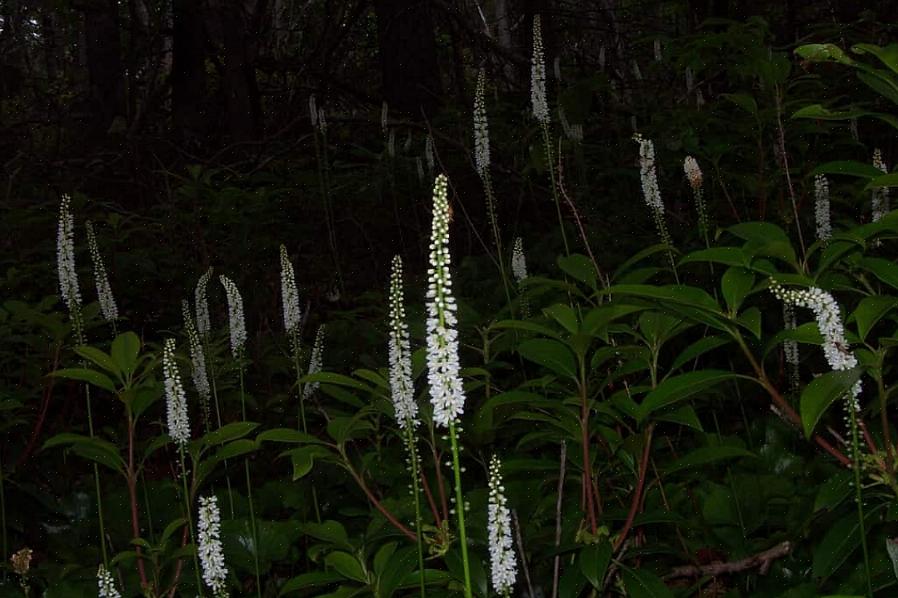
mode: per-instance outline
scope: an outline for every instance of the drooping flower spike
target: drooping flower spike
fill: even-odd
[[[548,125],[550,121],[546,90],[546,70],[541,28],[541,20],[539,15],[535,15],[533,19],[532,42],[531,81],[531,101],[533,114],[537,121],[544,125]]]
[[[512,271],[515,278],[519,284],[525,280],[528,276],[526,264],[526,260],[523,248],[523,242],[521,237],[516,237],[514,243],[511,264]]]
[[[175,348],[175,339],[169,338],[164,341],[163,360],[164,386],[165,390],[167,411],[167,424],[169,436],[182,448],[190,441],[190,431],[186,398],[179,372],[174,356]]]
[[[437,175],[433,192],[433,217],[430,253],[429,284],[427,294],[427,319],[426,323],[428,379],[433,407],[433,419],[438,426],[447,427],[463,414],[465,398],[460,372],[456,309],[450,274],[448,181],[445,175]]]
[[[479,68],[474,104],[473,114],[474,136],[475,162],[477,172],[482,177],[487,176],[490,162],[490,147],[488,125],[485,103],[485,69]]]
[[[71,211],[69,195],[63,194],[60,205],[58,223],[57,246],[57,262],[60,291],[63,301],[70,313],[75,314],[80,311],[82,302],[75,264],[74,241],[74,219]]]
[[[216,495],[199,497],[198,536],[198,553],[202,569],[203,579],[212,591],[215,598],[223,598],[228,595],[226,582],[228,573],[225,563],[220,534],[220,513]]]
[[[815,214],[817,237],[824,245],[828,244],[832,237],[832,233],[830,209],[830,197],[828,181],[824,175],[818,174],[815,178]]]
[[[99,249],[91,221],[86,221],[86,228],[89,250],[93,264],[95,281],[101,312],[105,320],[109,322],[115,321],[118,317],[118,309],[112,291],[111,287],[102,257],[99,251]]]
[[[699,230],[702,236],[706,236],[710,227],[710,222],[704,197],[703,188],[703,175],[697,160],[691,156],[687,156],[684,160],[684,171],[692,189],[698,217]]]
[[[412,374],[411,352],[404,303],[402,264],[402,259],[398,255],[393,257],[389,298],[390,309],[389,313],[390,327],[390,335],[388,348],[390,369],[389,379],[396,420],[401,429],[414,428],[418,423],[417,415],[418,407],[415,401]]]
[[[195,300],[196,322],[197,329],[202,339],[207,339],[211,331],[211,323],[207,293],[207,287],[213,275],[213,268],[211,267],[199,277],[195,290]]]
[[[204,349],[200,337],[193,320],[188,300],[184,300],[181,305],[191,358],[192,372],[192,378],[199,397],[205,421],[208,425],[210,421],[210,407],[211,389],[207,371]]]
[[[301,314],[298,293],[293,266],[289,259],[285,246],[281,244],[280,249],[281,275],[281,282],[283,313],[285,330],[292,343],[294,337],[298,331],[301,321]]]
[[[888,187],[880,187],[874,189],[872,193],[872,219],[874,222],[880,220],[890,209],[890,200]],[[888,174],[888,168],[883,159],[880,148],[875,148],[873,156],[873,166],[885,174]]]
[[[228,305],[229,317],[230,345],[234,358],[241,358],[245,347],[247,336],[245,325],[243,303],[239,290],[234,282],[222,274],[220,281],[225,290]]]
[[[496,593],[506,597],[511,595],[516,579],[517,568],[513,547],[510,512],[506,504],[505,489],[502,482],[501,467],[501,460],[494,454],[490,461],[489,474],[488,522],[488,533],[492,583]]]
[[[315,374],[320,372],[322,368],[323,353],[325,333],[325,325],[321,325],[318,329],[311,353],[307,374]],[[310,398],[316,392],[320,385],[320,382],[311,382],[304,385],[303,390],[303,400]]]

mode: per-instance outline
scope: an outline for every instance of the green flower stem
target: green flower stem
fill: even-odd
[[[407,426],[406,431],[406,440],[411,468],[412,488],[414,497],[415,513],[415,523],[417,542],[419,572],[420,594],[422,597],[426,595],[424,565],[424,552],[422,532],[422,522],[419,481],[419,461],[418,454],[415,443],[415,438],[411,426]]]
[[[867,595],[872,598],[873,594],[872,581],[872,573],[869,556],[865,527],[861,479],[860,452],[857,415],[850,399],[846,406],[849,413],[852,447],[851,453],[854,476],[855,496],[858,513],[858,520],[864,564],[865,576],[867,584]]]
[[[204,343],[204,355],[207,361],[207,365],[210,373],[211,387],[215,409],[216,420],[219,430],[222,426],[222,422],[220,406],[217,390],[216,375],[214,363],[212,356],[210,343]],[[225,477],[228,497],[230,516],[234,520],[235,514],[232,489],[228,472],[227,460],[225,458],[224,463]]]
[[[542,128],[543,136],[547,159],[547,165],[550,175],[552,191],[555,202],[560,228],[566,256],[570,256],[570,250],[566,235],[560,201],[558,193],[558,188],[554,166],[554,159],[552,149],[552,145],[548,125],[544,123],[541,127]]]
[[[307,434],[307,425],[304,404],[305,396],[304,398],[303,386],[300,382],[302,375],[300,361],[299,338],[298,332],[294,330],[292,334],[293,341],[294,363],[296,375],[296,385],[299,402],[299,409],[298,422],[303,432]],[[313,507],[317,523],[321,523],[320,509],[317,497],[317,492],[313,484],[312,489]]]
[[[248,504],[250,519],[251,531],[253,542],[253,554],[257,591],[258,598],[262,597],[262,591],[260,569],[258,554],[259,548],[258,536],[252,496],[252,487],[250,473],[249,458],[244,459]],[[241,406],[242,418],[244,422],[247,421],[245,400],[244,373],[242,363],[238,363],[240,387]],[[240,357],[237,362],[241,361]]]
[[[190,538],[194,546],[194,550],[192,551],[198,592],[199,596],[204,596],[203,587],[197,553],[199,548],[197,539],[194,532],[194,528],[192,518],[192,502],[190,492],[188,488],[186,463],[183,445],[179,449],[182,482],[185,505],[185,511]]]
[[[487,207],[497,253],[497,259],[505,293],[509,308],[511,310],[512,303],[509,279],[505,266],[505,255],[503,249],[496,212],[496,208],[495,195],[489,171],[487,170],[481,176],[485,192]]]
[[[455,422],[449,422],[449,436],[451,445],[453,469],[455,486],[456,510],[459,529],[459,537],[463,566],[465,589],[464,594],[466,598],[473,598],[467,543],[464,512],[465,508],[464,498],[461,485],[461,474],[459,456],[459,450]]]

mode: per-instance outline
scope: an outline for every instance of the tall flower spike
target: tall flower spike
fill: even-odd
[[[211,332],[211,322],[207,294],[207,287],[213,274],[213,268],[211,267],[201,275],[196,286],[195,295],[196,325],[201,338],[207,338]]]
[[[210,406],[211,390],[207,372],[204,350],[199,334],[196,328],[191,314],[189,302],[183,299],[182,308],[184,322],[191,358],[193,382],[199,396],[204,418],[206,423],[210,423]]]
[[[212,591],[215,598],[222,598],[228,595],[226,581],[228,573],[225,563],[222,545],[220,538],[220,512],[216,496],[212,495],[199,498],[198,532],[198,555],[201,563],[203,579]]]
[[[513,246],[513,250],[511,262],[511,268],[516,280],[519,284],[528,277],[526,265],[526,260],[523,248],[522,237],[516,237]]]
[[[427,293],[427,319],[426,323],[428,379],[433,407],[433,419],[436,424],[446,427],[462,415],[465,401],[459,363],[456,306],[452,293],[450,271],[448,182],[445,175],[441,174],[435,179],[433,194],[433,218],[430,251],[429,285]]]
[[[118,311],[106,270],[98,246],[91,221],[87,221],[86,228],[89,249],[93,263],[95,280],[101,312],[103,316],[108,322],[112,322],[118,318]]]
[[[175,341],[172,337],[164,341],[163,360],[164,386],[165,390],[167,407],[167,424],[170,437],[182,448],[190,441],[190,432],[186,398],[174,355],[175,349]]]
[[[485,69],[479,68],[474,104],[473,113],[475,161],[476,169],[481,178],[487,176],[490,162],[490,147],[488,125],[485,103]]]
[[[284,245],[282,244],[280,248],[281,274],[281,284],[284,322],[285,330],[290,338],[292,343],[295,335],[298,331],[301,320],[301,315],[298,292],[296,284],[294,270]]]
[[[220,281],[225,290],[228,304],[229,318],[230,343],[232,354],[235,358],[241,357],[246,344],[247,336],[245,325],[243,303],[239,290],[234,282],[222,275]]]
[[[60,290],[63,301],[70,313],[74,313],[81,308],[81,295],[75,265],[74,242],[74,219],[71,212],[69,195],[63,193],[59,212],[57,242],[57,262]]]
[[[881,187],[873,189],[872,196],[872,219],[874,222],[880,220],[890,209],[889,202],[889,191],[887,187]],[[888,173],[888,168],[882,158],[881,149],[875,148],[873,156],[873,166],[884,173]]]
[[[826,359],[832,370],[837,371],[852,369],[858,365],[857,357],[850,351],[845,335],[839,307],[831,294],[816,287],[811,287],[807,289],[785,289],[775,281],[771,281],[771,290],[778,299],[791,305],[809,308],[814,312],[818,328],[824,340],[823,347]],[[847,398],[851,407],[858,411],[859,405],[857,398],[861,391],[861,382],[857,381]]]
[[[637,133],[633,138],[639,145],[639,153],[641,182],[645,201],[651,210],[659,214],[664,214],[664,205],[661,199],[657,178],[654,146],[652,141]]]
[[[533,19],[532,48],[531,77],[531,101],[533,114],[537,121],[544,125],[549,125],[549,112],[546,91],[546,75],[544,51],[541,30],[541,21],[539,15],[535,15]]]
[[[110,571],[101,563],[98,568],[97,576],[98,586],[98,598],[122,598],[122,594],[116,588],[114,579]]]
[[[497,594],[507,597],[511,595],[516,579],[516,561],[513,549],[510,512],[506,504],[505,490],[502,482],[501,463],[498,457],[494,455],[491,459],[489,470],[488,525],[489,546],[491,565],[491,574],[493,586]]]
[[[410,345],[404,305],[402,261],[399,255],[393,257],[389,299],[390,335],[388,349],[390,368],[390,385],[396,420],[401,429],[412,428],[418,424],[417,416],[418,408],[414,396],[414,385],[412,379],[412,369]]]
[[[699,228],[702,235],[706,235],[710,225],[706,206],[703,193],[703,175],[699,165],[693,156],[687,156],[684,160],[684,171],[691,187],[692,188],[699,222]]]
[[[311,353],[307,374],[311,375],[320,372],[322,368],[323,353],[325,333],[325,325],[321,325],[318,329]],[[320,385],[319,381],[306,384],[303,388],[303,400],[308,399],[316,392]]]
[[[828,181],[824,175],[818,174],[815,178],[815,216],[817,231],[817,237],[824,245],[828,244],[832,237],[831,219],[830,212],[830,197]]]

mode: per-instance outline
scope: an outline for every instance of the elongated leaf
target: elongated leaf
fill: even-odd
[[[818,377],[808,384],[802,393],[800,401],[800,413],[805,436],[810,438],[816,426],[820,419],[833,402],[846,396],[862,374],[862,368],[858,367],[848,370],[830,372]]]
[[[101,372],[86,368],[65,368],[51,372],[51,375],[58,377],[76,380],[83,381],[113,393],[115,392],[115,385],[109,377]]]
[[[870,331],[876,323],[898,304],[898,298],[886,296],[872,296],[863,298],[853,313],[852,316],[857,325],[859,337],[861,341],[865,340]]]
[[[832,576],[852,553],[860,546],[860,523],[856,512],[852,512],[836,522],[829,529],[814,551],[812,565],[812,572],[815,578],[826,578]],[[879,512],[885,505],[881,504],[867,510],[864,518],[867,531],[869,531],[870,525],[878,516]]]
[[[573,334],[579,330],[579,324],[577,315],[571,307],[565,304],[556,304],[543,309],[545,313],[555,320],[569,332]]]
[[[640,405],[637,419],[641,422],[653,412],[657,410],[693,396],[725,381],[747,377],[723,370],[702,370],[683,374],[669,378],[660,384],[646,396]]]
[[[372,387],[353,378],[345,375],[329,372],[318,372],[304,376],[300,380],[301,383],[317,382],[331,384],[369,392],[373,391]]]
[[[259,423],[249,422],[232,422],[223,426],[217,430],[208,433],[198,440],[204,445],[209,447],[225,443],[246,436],[259,426]]]
[[[657,576],[645,570],[625,568],[622,572],[622,575],[629,598],[675,598],[672,593]]]
[[[512,329],[535,333],[547,337],[561,340],[561,335],[557,332],[546,326],[532,322],[515,320],[502,320],[492,325],[492,328],[501,329]]]
[[[820,165],[812,171],[811,175],[824,174],[836,174],[868,179],[872,179],[883,175],[882,171],[870,164],[856,161],[846,160],[828,162]]]
[[[604,578],[611,560],[612,552],[612,547],[609,541],[605,538],[601,543],[589,545],[580,551],[579,560],[581,571],[593,587],[601,592],[604,588]]]
[[[710,262],[719,263],[732,266],[746,266],[750,260],[744,253],[741,248],[735,247],[716,247],[712,248],[699,250],[692,252],[683,257],[679,262],[680,265],[697,262]]]
[[[685,469],[698,468],[698,471],[702,471],[704,466],[722,460],[747,457],[755,457],[754,453],[738,447],[724,445],[720,446],[702,447],[694,450],[674,462],[665,469],[666,473],[671,473]]]
[[[568,378],[577,379],[577,369],[573,353],[561,342],[548,339],[530,339],[521,343],[518,347],[518,352],[526,359],[541,365],[561,376]]]
[[[742,303],[754,286],[755,280],[755,275],[750,271],[741,267],[729,267],[721,279],[721,290],[730,312],[734,314],[737,313]]]
[[[86,345],[82,345],[75,348],[75,352],[116,377],[120,377],[121,373],[118,366],[111,356],[99,349]]]
[[[130,376],[135,370],[137,366],[140,343],[139,337],[133,332],[128,331],[118,335],[112,342],[111,351],[111,357],[124,377]]]
[[[290,428],[277,428],[275,429],[267,430],[259,434],[256,438],[256,443],[269,442],[273,442],[295,444],[320,444],[322,441],[316,437],[306,433]]]
[[[334,569],[346,578],[359,582],[366,583],[367,579],[363,569],[356,558],[347,552],[336,551],[328,554],[325,558],[325,563]]]
[[[581,282],[587,284],[593,291],[597,288],[595,268],[589,258],[580,254],[572,254],[568,256],[560,256],[557,261],[558,265],[564,273]]]
[[[674,371],[704,354],[728,343],[733,341],[731,338],[722,336],[705,336],[687,347],[683,351],[679,353],[674,361],[670,366],[670,370]]]
[[[336,583],[343,581],[344,577],[338,573],[334,572],[316,571],[309,573],[305,573],[292,578],[283,585],[278,595],[281,596],[299,591],[311,587]]]
[[[867,257],[860,261],[860,266],[875,275],[881,281],[887,284],[893,288],[898,289],[898,265],[888,259]]]
[[[851,494],[853,477],[853,471],[841,471],[836,473],[819,488],[814,504],[814,511],[825,510],[832,510],[844,501]]]

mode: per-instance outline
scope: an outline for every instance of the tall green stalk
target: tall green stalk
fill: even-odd
[[[206,359],[210,375],[210,379],[217,424],[219,430],[222,426],[222,422],[220,406],[217,390],[216,375],[213,358],[210,350],[211,344],[204,341],[204,355]],[[224,460],[226,485],[227,489],[230,515],[231,519],[234,519],[235,515],[234,505],[231,482],[229,477],[227,460]]]
[[[420,596],[426,596],[424,565],[424,551],[422,531],[423,520],[421,512],[419,478],[419,458],[414,435],[411,426],[406,427],[406,438],[407,450],[411,467],[412,491],[414,496],[415,514],[415,522],[417,545],[419,573]]]
[[[502,241],[497,218],[495,196],[489,170],[487,169],[481,177],[483,183],[487,206],[488,215],[490,222],[497,254],[497,260],[509,309],[511,310],[512,302],[509,279],[505,265],[505,255],[503,249]]]
[[[250,473],[249,458],[244,459],[248,504],[253,544],[253,555],[257,588],[257,596],[261,598],[262,592],[260,569],[258,554],[259,549],[258,536],[252,496],[252,487]],[[242,420],[247,421],[245,401],[244,376],[243,367],[242,363],[238,363],[240,385],[240,389]]]
[[[851,431],[852,453],[852,467],[854,474],[855,498],[857,506],[859,530],[864,563],[865,576],[867,584],[867,595],[872,598],[873,594],[872,581],[872,571],[869,556],[865,527],[861,480],[860,449],[857,416],[852,399],[849,397],[846,407],[849,413],[849,420]]]
[[[464,594],[466,598],[472,598],[473,596],[468,553],[465,522],[465,504],[461,484],[461,472],[459,456],[459,450],[455,422],[449,422],[449,437],[451,445],[454,480],[455,488],[456,510],[459,529],[459,539],[462,557],[465,588]]]
[[[195,549],[192,551],[198,592],[199,596],[204,596],[203,587],[200,571],[200,567],[197,554],[199,548],[194,528],[192,517],[192,502],[187,480],[187,473],[185,456],[183,446],[179,446],[179,451],[182,483],[183,489],[187,522],[190,537]]]
[[[542,123],[541,126],[545,148],[547,161],[547,167],[549,171],[552,190],[557,212],[566,257],[570,255],[570,249],[566,235],[558,190],[558,185],[556,175],[554,168],[554,158],[549,128],[547,123]]]
[[[296,375],[296,385],[299,402],[299,408],[298,421],[300,428],[304,433],[308,433],[304,404],[305,398],[302,385],[300,382],[302,375],[302,370],[300,362],[300,354],[299,335],[297,330],[291,331],[295,371]],[[320,510],[317,496],[317,492],[313,484],[312,489],[313,507],[317,523],[321,524]]]

